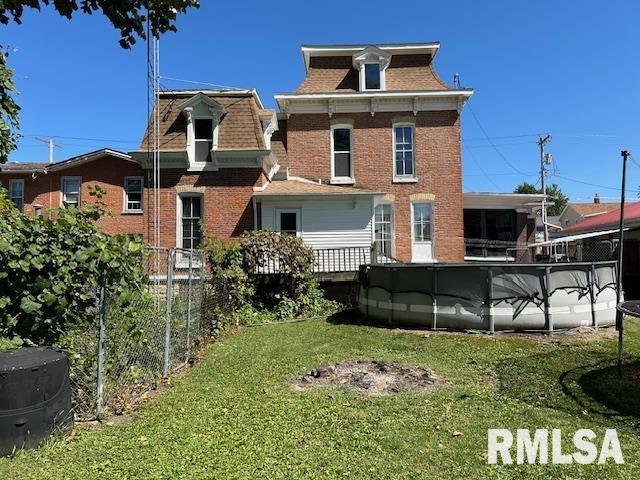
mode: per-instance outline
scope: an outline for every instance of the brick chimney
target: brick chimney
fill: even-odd
[[[596,204],[600,204],[600,198],[598,194],[596,193],[593,199],[593,203]]]

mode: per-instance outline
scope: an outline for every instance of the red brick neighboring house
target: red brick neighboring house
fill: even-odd
[[[99,185],[106,193],[100,200],[112,214],[99,220],[99,225],[109,234],[143,235],[143,216],[144,202],[142,196],[144,172],[140,164],[134,161],[129,154],[109,149],[102,149],[52,164],[44,163],[8,163],[0,166],[0,182],[19,209],[29,215],[52,215],[51,209],[59,208],[66,203],[81,204],[93,203],[97,200],[89,195],[89,186]]]

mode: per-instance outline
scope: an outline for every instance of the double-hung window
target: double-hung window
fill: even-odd
[[[381,67],[379,63],[368,63],[364,65],[365,82],[364,80],[366,90],[381,90]]]
[[[61,198],[62,206],[67,206],[72,205],[78,207],[80,206],[81,194],[80,196],[81,182],[81,177],[62,177],[61,186]]]
[[[374,218],[375,240],[379,254],[388,257],[392,257],[393,224],[392,219],[392,204],[380,204],[375,207]]]
[[[181,203],[181,247],[185,249],[196,249],[200,247],[202,243],[201,225],[202,215],[202,196],[198,195],[184,195],[180,197]]]
[[[331,130],[331,144],[332,166],[332,181],[339,182],[353,182],[352,147],[352,136],[353,130],[350,125],[334,125]]]
[[[195,159],[196,162],[212,162],[211,152],[213,145],[213,119],[209,118],[198,118],[194,120]]]
[[[127,212],[138,212],[142,210],[143,181],[143,177],[136,176],[134,177],[125,177],[125,206],[124,210]]]
[[[415,178],[414,151],[414,126],[409,124],[397,124],[393,126],[394,144],[394,151],[395,165],[394,176],[399,179]]]
[[[9,181],[9,195],[10,199],[14,204],[17,209],[21,212],[24,212],[24,179],[15,179]]]
[[[432,203],[415,203],[413,206],[413,228],[414,242],[418,243],[423,242],[430,242],[432,239]]]

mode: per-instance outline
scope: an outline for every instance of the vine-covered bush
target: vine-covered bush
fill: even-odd
[[[335,303],[325,299],[322,291],[312,274],[314,258],[312,249],[304,244],[298,236],[282,235],[273,231],[262,230],[245,233],[239,242],[225,242],[209,239],[206,248],[213,279],[213,287],[226,308],[225,312],[219,308],[216,317],[229,319],[233,322],[246,324],[265,323],[287,320],[302,316],[315,316],[335,311],[337,307]],[[275,266],[278,273],[264,274],[273,270]]]
[[[100,285],[105,285],[108,294],[117,295],[142,288],[146,280],[142,258],[144,254],[142,244],[122,236],[110,236],[103,233],[95,223],[105,212],[99,202],[80,209],[72,206],[55,210],[52,220],[42,217],[29,218],[18,211],[7,197],[5,190],[0,188],[0,336],[35,344],[55,344],[66,331],[92,327],[95,321],[94,310]],[[93,193],[100,196],[97,190]]]

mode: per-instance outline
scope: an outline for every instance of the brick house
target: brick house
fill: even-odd
[[[89,187],[96,184],[106,192],[100,200],[112,214],[99,219],[99,224],[107,233],[114,234],[143,235],[143,198],[144,171],[141,165],[133,160],[129,154],[109,149],[102,149],[52,164],[44,163],[8,163],[0,166],[0,182],[7,189],[9,196],[20,210],[29,215],[52,215],[51,209],[59,208],[66,204],[82,204],[93,203],[98,200],[90,196]]]
[[[433,63],[440,43],[415,44],[302,46],[305,76],[295,91],[275,95],[280,112],[265,108],[255,90],[178,90],[162,92],[138,150],[128,153],[105,149],[51,165],[35,164],[9,164],[2,167],[2,182],[28,215],[71,201],[89,201],[87,186],[98,182],[107,192],[103,201],[110,206],[114,216],[100,220],[109,233],[141,234],[149,243],[154,243],[155,199],[159,197],[160,241],[161,246],[191,248],[202,244],[201,228],[214,237],[231,238],[255,228],[266,228],[300,236],[317,251],[319,263],[331,264],[339,254],[350,269],[368,258],[373,242],[382,255],[412,262],[453,262],[471,258],[496,258],[486,248],[481,253],[464,243],[468,233],[488,241],[528,242],[531,198],[527,196],[463,195],[460,129],[461,111],[473,90],[449,87],[436,74]],[[154,131],[152,118],[159,116],[159,180],[153,178]]]

